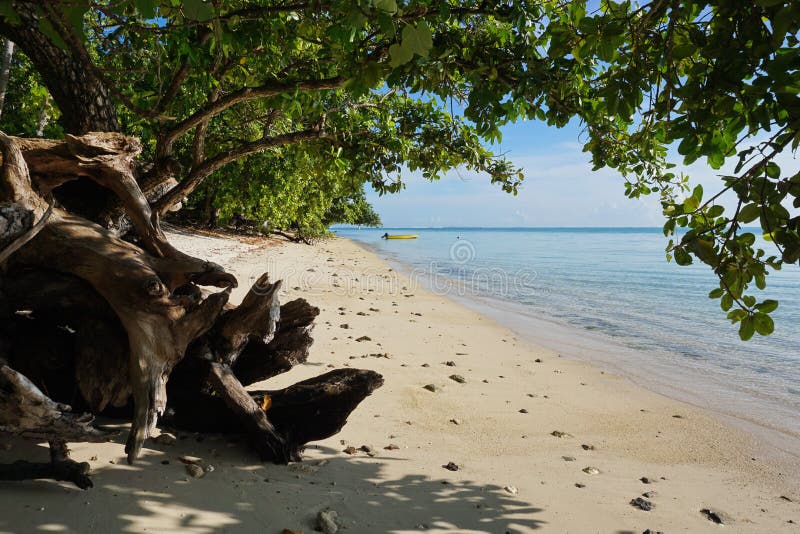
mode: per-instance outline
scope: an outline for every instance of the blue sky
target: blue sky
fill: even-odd
[[[623,180],[614,170],[608,169],[592,172],[589,154],[582,152],[581,130],[577,122],[559,130],[537,122],[525,122],[506,127],[499,150],[524,170],[526,178],[516,198],[489,183],[488,177],[466,172],[451,172],[442,180],[431,183],[409,172],[402,174],[407,187],[398,194],[381,196],[369,191],[368,197],[387,227],[467,226],[499,227],[512,226],[552,227],[565,226],[580,227],[663,226],[660,203],[657,195],[637,200],[625,198]],[[701,160],[687,168],[679,166],[676,170],[686,172],[694,183],[702,183],[707,196],[721,188],[720,174],[731,171],[736,162],[731,158],[730,164],[720,170],[714,171]],[[789,169],[798,164],[789,153],[781,156]],[[680,157],[674,157],[674,163],[680,163]]]
[[[398,194],[381,196],[371,192],[368,197],[380,215],[385,226],[653,226],[660,224],[660,206],[656,197],[643,202],[628,200],[624,195],[623,181],[615,172],[605,169],[592,173],[589,155],[581,151],[580,129],[576,124],[558,130],[538,122],[525,122],[504,128],[503,140],[496,153],[503,153],[524,171],[525,180],[516,197],[502,191],[499,186],[490,184],[487,176],[464,171],[451,172],[439,182],[428,182],[419,175],[406,172],[403,177],[407,187]]]

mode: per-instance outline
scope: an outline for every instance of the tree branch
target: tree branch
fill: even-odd
[[[164,134],[164,146],[167,151],[176,140],[193,128],[225,110],[241,102],[261,98],[266,98],[293,91],[314,91],[338,89],[344,86],[346,79],[343,75],[336,77],[296,82],[276,82],[268,83],[258,87],[246,87],[213,101],[208,102],[207,105],[173,127]]]
[[[245,143],[235,148],[220,153],[192,169],[188,176],[159,200],[154,207],[155,212],[162,215],[197,188],[206,177],[225,165],[240,158],[275,147],[316,139],[325,138],[329,135],[319,128],[311,128],[306,130],[296,131],[265,138],[254,142]]]

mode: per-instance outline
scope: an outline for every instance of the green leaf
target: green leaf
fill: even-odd
[[[56,46],[63,49],[67,49],[67,46],[58,32],[57,32],[48,19],[44,18],[40,18],[39,22],[39,26],[40,30],[45,36],[49,38],[52,43]]]
[[[15,25],[20,23],[20,19],[12,4],[11,0],[0,0],[0,18],[4,18],[9,24]]]
[[[210,1],[204,0],[184,0],[183,5],[183,14],[189,19],[199,21],[207,21],[214,17],[214,6]]]
[[[413,52],[409,48],[401,46],[402,45],[396,43],[389,46],[390,61],[390,65],[395,68],[403,65],[411,61],[413,57]]]
[[[719,298],[723,295],[724,291],[722,288],[716,288],[709,293],[709,298],[710,298],[714,299]]]
[[[152,19],[156,17],[156,10],[158,6],[158,0],[135,0],[134,4],[143,19]]]
[[[755,332],[755,326],[754,322],[753,317],[749,316],[741,320],[739,331],[740,338],[744,341],[750,340]]]
[[[757,204],[753,203],[745,206],[740,210],[737,219],[741,223],[748,223],[753,221],[758,218],[761,212],[761,207]]]
[[[765,169],[767,176],[774,179],[778,179],[780,176],[780,172],[781,172],[780,168],[777,164],[773,162],[769,162]]]
[[[396,0],[374,0],[373,4],[376,8],[385,12],[393,14],[397,12],[398,8]]]
[[[764,336],[770,335],[774,330],[774,323],[771,317],[765,313],[758,313],[753,316],[754,329],[761,335]]]
[[[767,299],[755,306],[761,313],[768,314],[774,311],[778,308],[779,304],[776,300]]]
[[[402,46],[407,48],[412,52],[424,57],[427,57],[433,45],[431,32],[427,25],[423,23],[415,25],[406,25],[402,32]]]

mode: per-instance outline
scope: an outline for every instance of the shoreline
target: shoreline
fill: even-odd
[[[581,361],[624,377],[635,386],[678,402],[687,404],[714,415],[717,419],[744,431],[760,444],[769,448],[770,458],[784,469],[800,477],[800,433],[788,428],[758,420],[759,413],[746,414],[743,409],[725,408],[726,400],[720,393],[726,384],[714,383],[716,394],[698,389],[711,385],[691,376],[692,369],[677,369],[669,363],[660,363],[658,372],[652,373],[650,368],[636,373],[637,364],[652,363],[636,361],[636,355],[642,350],[631,348],[600,332],[593,332],[578,326],[553,319],[536,317],[525,309],[523,304],[495,296],[432,291],[497,322],[499,326],[509,329],[534,347],[552,351],[566,358]],[[337,236],[378,257],[406,275],[422,281],[422,290],[433,291],[430,275],[420,277],[413,267],[399,259],[386,257],[377,249],[364,242],[346,236]],[[740,407],[749,403],[747,398],[736,398],[734,402]],[[760,407],[761,416],[765,414],[769,407]],[[736,391],[725,391],[732,397],[736,397]],[[456,279],[447,279],[455,285],[461,284]],[[615,358],[621,352],[624,358]],[[535,330],[537,334],[530,334],[529,330]]]
[[[190,532],[194,533],[312,531],[317,512],[329,508],[337,512],[346,533],[361,534],[544,532],[717,532],[719,528],[701,510],[719,513],[734,532],[793,532],[800,521],[800,481],[763,458],[757,445],[743,432],[720,422],[705,411],[648,391],[619,375],[531,344],[492,319],[448,298],[411,287],[409,278],[373,253],[342,237],[309,246],[264,239],[257,243],[171,232],[169,238],[177,248],[221,264],[241,281],[230,300],[237,303],[255,279],[264,271],[284,280],[281,302],[303,297],[321,309],[308,362],[253,388],[276,389],[342,366],[370,369],[383,374],[386,383],[356,408],[339,435],[309,445],[303,463],[284,466],[260,463],[245,442],[227,437],[176,432],[177,442],[167,445],[148,439],[136,466],[124,465],[125,429],[111,444],[70,443],[74,460],[90,462],[95,487],[87,493],[50,480],[0,484],[0,532]],[[0,462],[47,457],[47,449],[16,441],[0,447]],[[187,476],[179,456],[196,456],[215,468],[200,480]],[[646,512],[630,504],[639,497],[654,506]],[[373,452],[344,453],[348,446]]]

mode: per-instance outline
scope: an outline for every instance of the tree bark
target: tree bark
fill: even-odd
[[[58,47],[41,30],[41,20],[46,19],[62,37],[72,33],[70,26],[58,17],[50,16],[45,12],[48,4],[32,0],[14,0],[11,5],[20,18],[20,23],[11,25],[6,19],[0,19],[0,34],[11,40],[26,54],[42,77],[44,83],[61,111],[61,121],[67,133],[80,134],[92,131],[119,132],[120,128],[114,103],[108,90],[91,65],[82,60],[82,55]],[[64,39],[68,44],[72,44],[73,39]]]
[[[9,39],[2,39],[2,56],[0,59],[0,119],[2,116],[9,81],[14,48],[14,42]]]

